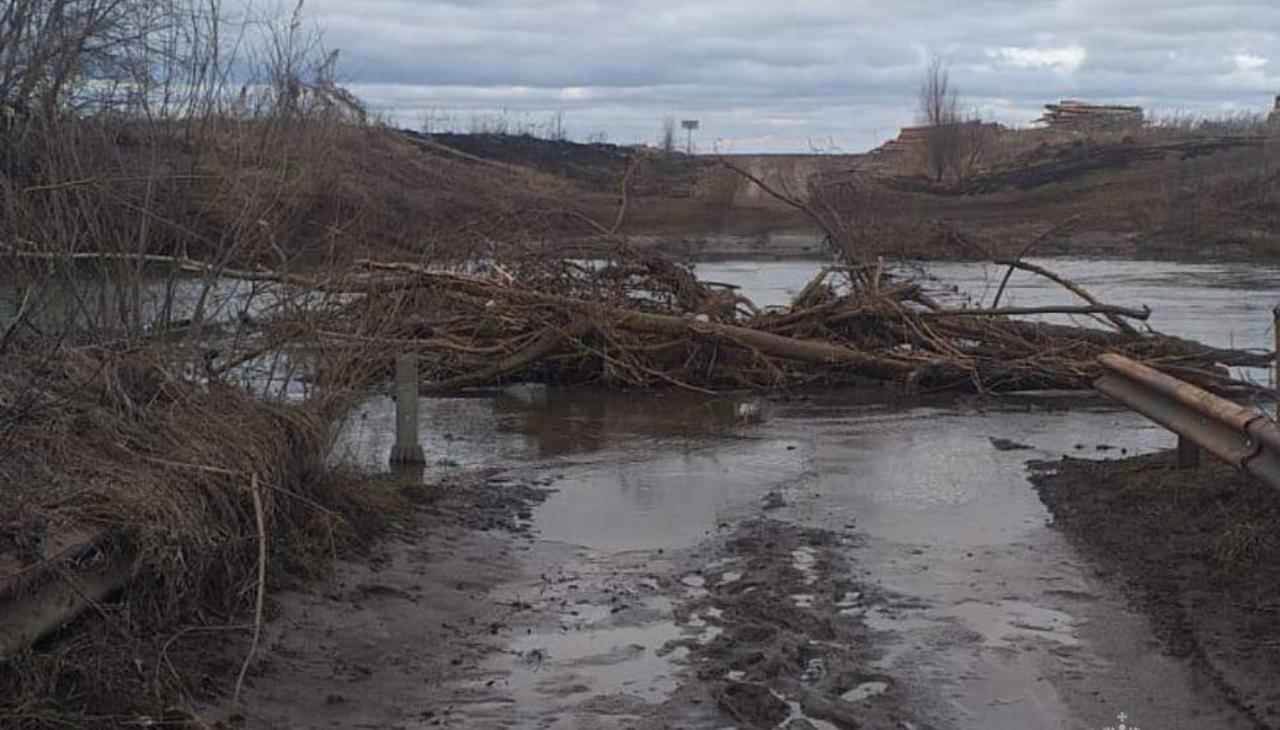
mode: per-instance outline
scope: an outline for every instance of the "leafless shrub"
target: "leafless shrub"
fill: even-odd
[[[198,257],[217,267],[245,261],[268,261],[280,267],[303,253],[296,244],[305,236],[310,257],[325,246],[325,231],[348,225],[360,211],[329,205],[342,178],[333,149],[361,131],[366,112],[336,81],[337,53],[326,53],[298,4],[287,17],[231,17],[216,0],[172,0],[162,3],[125,0],[18,0],[0,11],[0,99],[12,112],[0,130],[0,245],[10,254],[46,254],[39,266],[2,260],[15,290],[64,292],[63,300],[74,304],[65,321],[84,336],[116,337],[163,324],[163,316],[182,310],[173,300],[176,281],[158,281],[142,257],[158,253]],[[211,290],[194,294],[197,306],[179,317],[207,316]],[[144,300],[159,287],[170,300],[156,306]]]
[[[956,127],[959,121],[957,90],[951,85],[948,66],[939,58],[934,56],[930,61],[919,91],[919,111],[922,123],[926,128],[924,135],[922,154],[926,167],[939,183],[951,168],[957,153],[958,143]]]
[[[551,114],[547,124],[547,137],[549,140],[562,142],[568,140],[568,132],[565,125],[565,116],[563,111],[556,111]]]
[[[121,81],[131,77],[130,52],[147,33],[149,17],[144,3],[118,0],[9,0],[0,12],[0,101],[11,114],[24,119],[36,116],[52,117],[90,90],[83,82],[90,75]]]
[[[958,91],[951,80],[948,67],[940,58],[934,57],[929,63],[918,95],[920,120],[924,128],[920,153],[925,170],[939,183],[948,178],[958,181],[965,179],[980,169],[993,145],[994,131],[992,126],[984,124],[976,114],[966,115],[961,112]]]
[[[1150,135],[1174,134],[1181,135],[1214,136],[1262,136],[1270,131],[1266,115],[1251,110],[1213,115],[1204,115],[1187,112],[1172,112],[1159,116],[1148,125],[1146,132]]]
[[[512,133],[512,126],[510,118],[506,111],[496,113],[472,113],[468,130],[470,134],[507,135]]]

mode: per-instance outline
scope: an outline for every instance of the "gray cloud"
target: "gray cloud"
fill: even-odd
[[[324,29],[327,46],[342,49],[347,81],[373,108],[406,125],[417,126],[427,114],[465,128],[473,116],[506,112],[513,120],[533,122],[561,111],[572,134],[580,136],[602,131],[621,142],[653,140],[664,116],[701,118],[701,144],[737,150],[805,150],[810,142],[833,142],[847,151],[866,149],[913,120],[916,83],[931,52],[947,58],[966,104],[999,121],[1025,123],[1037,116],[1042,103],[1062,97],[1138,102],[1164,114],[1176,111],[1212,115],[1237,110],[1263,110],[1280,85],[1280,4],[1269,2],[1197,2],[1186,0],[906,0],[895,5],[867,0],[799,0],[789,4],[739,0],[621,2],[598,0],[313,0],[308,6]]]

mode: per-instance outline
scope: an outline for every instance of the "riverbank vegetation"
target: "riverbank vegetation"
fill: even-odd
[[[417,228],[391,226],[397,207],[429,207],[406,221],[425,230],[471,218],[503,224],[492,208],[414,201],[414,191],[436,182],[417,173],[452,175],[447,160],[423,165],[411,146],[379,134],[358,102],[333,82],[337,56],[325,52],[299,10],[289,17],[234,17],[215,1],[162,3],[90,0],[15,0],[0,11],[0,380],[0,724],[13,728],[112,727],[133,724],[198,725],[195,698],[233,695],[258,663],[267,586],[318,573],[339,553],[361,546],[405,504],[398,494],[327,464],[330,445],[354,391],[301,388],[297,361],[240,346],[255,317],[297,306],[247,275],[228,284],[229,266],[292,268],[349,255],[357,240],[392,248],[417,235]],[[154,267],[154,257],[175,255],[198,263],[194,268]],[[398,170],[405,184],[367,188],[371,164],[380,182]],[[226,671],[192,674],[213,656]],[[453,196],[465,193],[468,177],[454,174]]]

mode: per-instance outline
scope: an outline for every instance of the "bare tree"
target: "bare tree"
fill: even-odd
[[[950,81],[949,68],[941,58],[933,57],[930,61],[919,91],[919,111],[922,123],[925,127],[922,152],[926,168],[940,183],[953,167],[958,155],[960,117],[957,91]]]
[[[956,121],[959,117],[958,92],[950,82],[949,67],[940,57],[933,57],[929,63],[919,93],[921,120],[924,124],[931,126],[942,126]]]
[[[662,129],[662,135],[660,139],[660,147],[664,155],[669,156],[673,154],[675,150],[676,140],[676,120],[672,117],[668,117],[663,120]]]
[[[565,115],[563,111],[558,110],[552,113],[547,124],[547,138],[552,141],[561,142],[568,140],[568,132],[565,125]]]
[[[957,181],[963,180],[980,169],[993,143],[995,133],[993,125],[984,124],[976,113],[968,114],[961,112],[958,91],[951,81],[948,66],[940,58],[934,57],[930,61],[919,91],[919,116],[924,127],[921,153],[924,167],[939,183],[950,177]]]
[[[961,121],[957,127],[957,153],[955,157],[954,172],[957,179],[962,181],[981,170],[997,140],[998,128],[994,125],[984,123],[975,113],[974,115]]]
[[[13,114],[51,116],[69,103],[81,80],[89,76],[118,78],[129,74],[121,68],[121,50],[137,41],[140,30],[138,21],[145,4],[123,0],[7,0],[0,8],[0,103]]]

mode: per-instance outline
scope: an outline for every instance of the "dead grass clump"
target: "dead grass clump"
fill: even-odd
[[[1226,523],[1222,530],[1213,539],[1210,550],[1213,560],[1223,569],[1233,573],[1246,572],[1252,567],[1263,562],[1271,562],[1280,556],[1280,538],[1276,538],[1280,530],[1280,520],[1275,518],[1267,519],[1250,518]]]
[[[222,646],[235,648],[247,640],[259,591],[259,543],[266,542],[266,583],[275,584],[287,573],[318,573],[336,550],[363,538],[379,525],[379,512],[389,506],[366,496],[362,481],[325,472],[326,426],[305,408],[259,401],[241,388],[182,380],[146,354],[63,348],[54,352],[10,354],[0,372],[0,484],[0,565],[17,571],[0,577],[0,601],[19,602],[43,582],[73,579],[50,549],[68,535],[89,535],[98,559],[125,561],[130,589],[120,600],[94,603],[81,619],[89,625],[39,652],[23,651],[0,660],[0,723],[7,727],[114,726],[120,714],[156,717],[183,707],[193,687],[171,660],[174,643],[216,634]],[[226,692],[237,673],[205,679]]]

